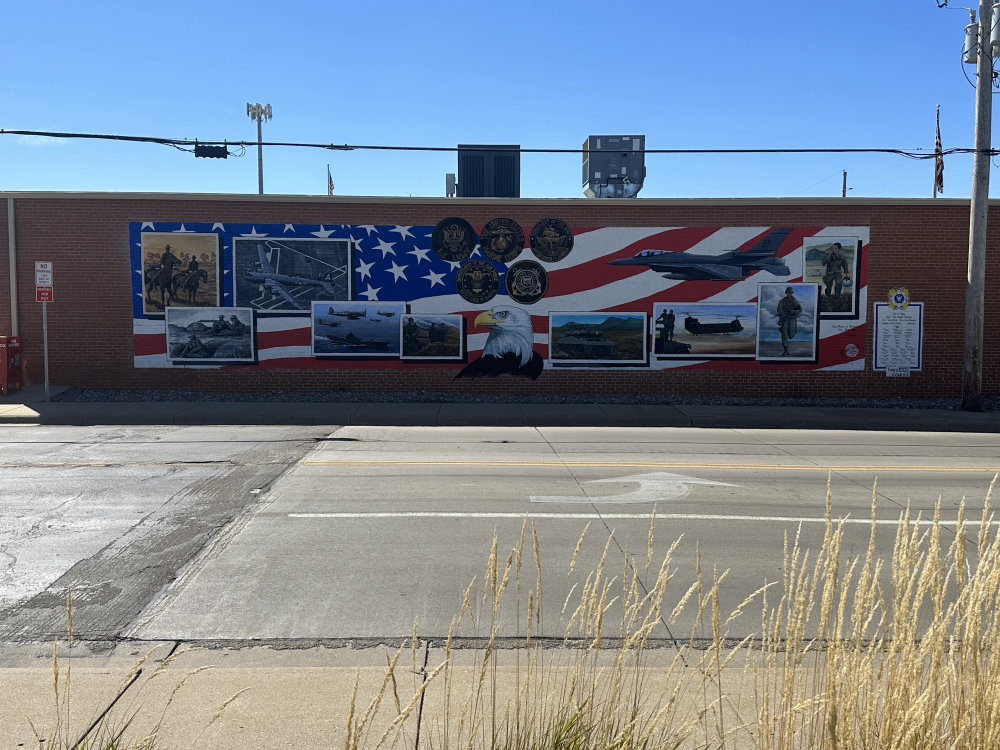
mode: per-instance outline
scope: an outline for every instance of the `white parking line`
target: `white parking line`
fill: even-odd
[[[652,512],[638,513],[543,513],[431,511],[391,511],[387,512],[340,512],[288,513],[286,517],[297,519],[331,519],[354,520],[377,519],[448,518],[461,519],[525,519],[602,520],[649,520],[655,516]],[[819,524],[827,523],[824,517],[803,517],[707,514],[676,514],[655,514],[657,521],[722,521]],[[831,519],[833,524],[858,525],[872,525],[872,519],[843,517]],[[909,525],[914,526],[929,526],[933,524],[933,519],[911,519]],[[898,519],[877,519],[874,523],[881,526],[898,526]],[[980,526],[982,521],[965,519],[964,526]],[[939,526],[957,526],[957,521],[940,520]],[[990,522],[993,526],[1000,524],[998,520]]]

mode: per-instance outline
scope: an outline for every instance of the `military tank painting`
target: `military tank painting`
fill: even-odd
[[[555,367],[561,364],[595,364],[609,362],[620,364],[628,362],[646,363],[646,317],[645,313],[550,313],[550,359]]]
[[[559,339],[558,344],[559,349],[565,352],[572,359],[614,359],[618,353],[618,348],[615,342],[605,337],[601,332],[592,330],[581,330],[574,332]]]

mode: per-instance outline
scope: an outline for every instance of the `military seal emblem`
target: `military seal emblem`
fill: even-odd
[[[490,262],[483,260],[471,260],[462,265],[456,275],[456,284],[459,294],[466,300],[474,304],[481,304],[487,302],[495,296],[499,288],[499,274]]]
[[[564,259],[572,250],[574,241],[572,232],[567,224],[563,220],[552,218],[545,218],[535,224],[530,234],[530,245],[532,253],[542,261],[555,262]]]
[[[907,288],[902,288],[898,289],[894,288],[890,288],[888,294],[888,303],[891,309],[906,309],[910,302],[910,295]]]
[[[443,259],[450,262],[460,262],[470,257],[476,245],[476,235],[471,225],[466,220],[456,217],[450,217],[442,220],[435,226],[431,238],[433,250]]]
[[[508,263],[515,259],[523,250],[525,241],[523,231],[518,223],[508,218],[494,218],[484,226],[480,235],[480,243],[483,253],[492,260],[503,263]]]
[[[535,261],[525,260],[512,265],[505,274],[505,289],[510,297],[521,304],[533,304],[543,297],[547,291],[548,282],[546,273],[543,267]]]

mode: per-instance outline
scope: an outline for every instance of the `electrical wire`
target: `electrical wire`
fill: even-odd
[[[0,135],[17,135],[50,138],[104,140],[155,144],[169,146],[184,151],[193,151],[196,144],[242,148],[241,153],[232,153],[231,156],[242,156],[248,146],[313,148],[342,151],[367,150],[423,152],[494,151],[490,146],[433,146],[345,144],[267,141],[247,141],[183,139],[148,136],[0,129]],[[872,148],[778,148],[704,148],[644,149],[639,151],[646,154],[828,154],[869,153],[891,154],[919,160],[934,159],[938,154],[945,155],[977,152],[974,148],[955,147],[936,152],[932,149]],[[519,153],[584,154],[588,149],[576,148],[524,148],[508,149]],[[998,155],[1000,151],[989,149],[989,155]]]

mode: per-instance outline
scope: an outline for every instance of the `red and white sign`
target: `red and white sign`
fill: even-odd
[[[35,270],[36,302],[49,302],[53,301],[53,264],[49,261],[35,261]]]

